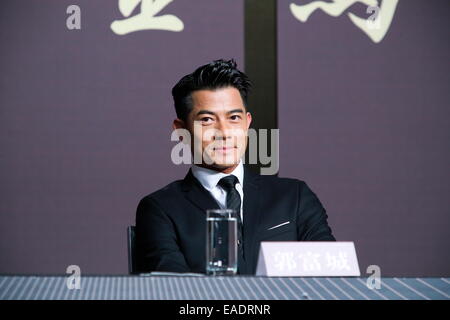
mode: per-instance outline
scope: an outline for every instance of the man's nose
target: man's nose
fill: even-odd
[[[217,123],[215,135],[215,140],[224,140],[228,138],[229,138],[230,134],[229,132],[230,128],[226,121],[218,121]]]

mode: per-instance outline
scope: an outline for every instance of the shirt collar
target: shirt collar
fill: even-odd
[[[195,165],[191,166],[192,173],[197,180],[209,191],[213,190],[217,185],[220,180],[224,177],[230,175],[235,175],[238,179],[240,185],[243,186],[244,172],[242,158],[238,165],[231,173],[227,174]]]

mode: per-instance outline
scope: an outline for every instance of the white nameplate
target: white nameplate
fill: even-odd
[[[332,241],[328,242],[313,241],[309,242],[297,241],[291,242],[286,241],[274,242],[261,242],[256,273],[257,276],[310,276],[315,277],[342,276],[360,276],[360,272],[355,249],[353,242],[336,242]]]

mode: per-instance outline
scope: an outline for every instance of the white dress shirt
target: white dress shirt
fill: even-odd
[[[226,192],[218,183],[222,178],[229,175],[233,175],[237,177],[238,181],[235,186],[241,198],[241,205],[240,212],[242,222],[243,220],[243,214],[242,210],[243,206],[243,187],[244,171],[243,164],[241,159],[237,167],[229,174],[227,174],[220,172],[194,165],[191,167],[194,177],[198,179],[205,189],[209,191],[214,198],[222,209],[226,209]]]

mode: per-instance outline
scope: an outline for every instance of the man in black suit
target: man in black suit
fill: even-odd
[[[172,90],[177,116],[173,124],[173,129],[185,129],[194,138],[187,142],[194,158],[201,160],[193,165],[183,180],[176,181],[142,199],[137,208],[136,225],[137,268],[139,272],[161,271],[206,273],[206,209],[232,208],[241,214],[237,215],[239,235],[238,274],[255,274],[260,241],[336,241],[327,222],[327,213],[317,197],[304,181],[254,174],[242,162],[248,143],[247,134],[252,118],[247,109],[247,96],[250,85],[248,77],[237,69],[234,61],[216,60],[183,77]],[[209,130],[213,134],[203,134]]]

